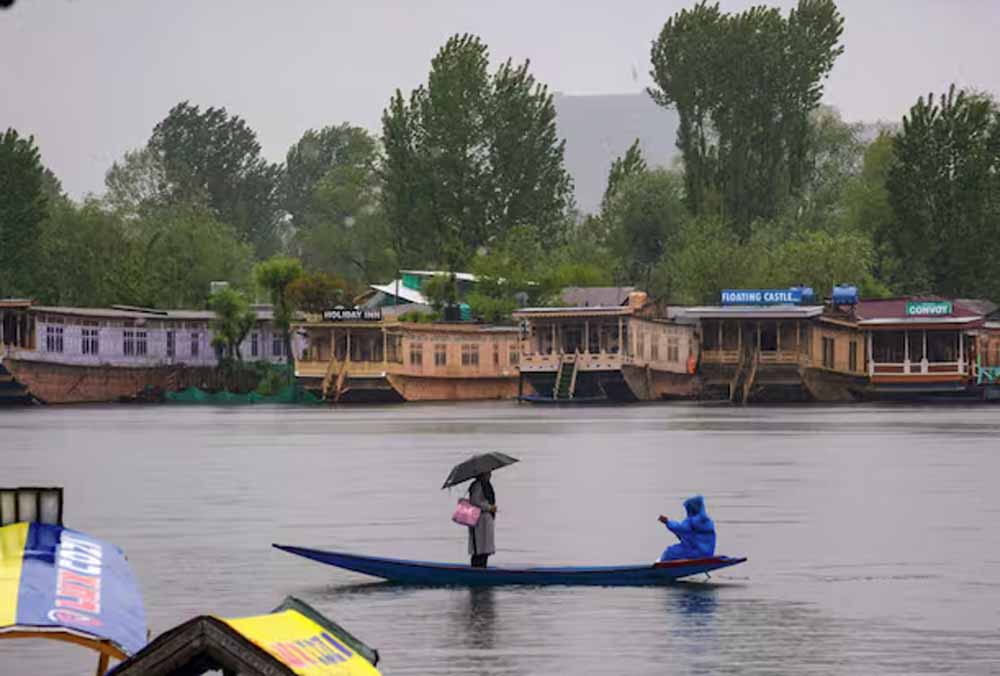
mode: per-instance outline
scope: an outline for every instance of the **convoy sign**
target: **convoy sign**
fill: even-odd
[[[928,317],[945,316],[951,315],[953,311],[953,304],[949,301],[923,301],[919,302],[907,302],[906,307],[906,316]]]
[[[787,304],[800,305],[802,301],[802,293],[800,289],[742,289],[740,290],[722,290],[721,295],[721,305],[751,306],[756,305],[783,305]]]

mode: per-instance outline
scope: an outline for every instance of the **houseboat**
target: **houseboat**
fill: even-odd
[[[847,309],[832,307],[828,314],[831,321],[847,321],[854,330],[861,333],[865,345],[867,386],[857,392],[861,398],[879,400],[909,400],[931,398],[975,398],[981,395],[973,381],[978,352],[985,351],[988,360],[990,332],[985,330],[984,301],[925,296],[863,300]]]
[[[723,291],[720,305],[684,309],[684,315],[699,321],[702,337],[702,357],[699,369],[707,396],[740,402],[797,401],[915,400],[930,397],[979,397],[973,385],[973,357],[984,334],[983,302],[927,297],[860,299],[854,286],[836,286],[825,304],[813,302],[811,289],[756,289]]]
[[[123,306],[107,308],[84,308],[40,306],[25,302],[0,304],[0,324],[3,328],[0,385],[21,390],[32,400],[48,403],[108,402],[132,398],[151,388],[166,391],[180,390],[190,386],[213,388],[224,386],[218,368],[220,354],[213,344],[215,314],[209,311],[161,310]],[[256,307],[257,323],[240,348],[246,360],[280,363],[286,360],[282,336],[272,329],[272,310],[267,307]]]
[[[697,396],[699,385],[695,372],[699,349],[695,326],[678,317],[674,308],[664,308],[649,302],[644,292],[627,289],[590,289],[588,295],[571,293],[563,299],[576,300],[577,306],[524,308],[512,313],[520,328],[520,363],[521,391],[532,390],[532,394],[521,396],[533,402],[563,402],[640,401]],[[597,302],[586,302],[596,296]]]
[[[472,400],[515,398],[517,394],[518,335],[516,327],[492,326],[466,322],[423,322],[401,321],[398,313],[376,309],[334,309],[313,321],[297,323],[294,328],[302,346],[295,358],[296,379],[307,389],[330,402]]]

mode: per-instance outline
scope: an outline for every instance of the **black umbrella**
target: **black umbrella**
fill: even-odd
[[[442,487],[447,488],[468,481],[485,472],[492,471],[517,462],[517,459],[500,452],[489,452],[475,455],[453,467]]]

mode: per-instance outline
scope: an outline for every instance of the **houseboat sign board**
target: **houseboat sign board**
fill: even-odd
[[[953,310],[953,304],[949,301],[926,301],[922,302],[907,302],[906,307],[906,316],[947,316],[952,314]]]
[[[380,308],[369,309],[353,308],[334,308],[323,312],[323,319],[326,321],[373,321],[377,322],[382,320],[382,313]]]
[[[721,295],[721,305],[728,306],[781,305],[785,304],[800,305],[803,299],[801,289],[742,289],[738,290],[722,290]]]

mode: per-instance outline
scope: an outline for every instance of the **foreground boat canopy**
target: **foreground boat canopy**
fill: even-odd
[[[206,615],[194,618],[162,634],[131,659],[119,665],[110,673],[116,676],[192,676],[216,670],[246,676],[379,676],[377,668],[378,654],[338,625],[298,599],[290,597],[271,614],[235,619],[224,619]]]
[[[106,667],[108,658],[124,659],[142,649],[148,638],[145,613],[139,589],[123,552],[115,546],[79,532],[53,524],[19,522],[0,527],[0,639],[23,638],[42,638],[70,642],[90,648],[101,654],[101,663]]]

